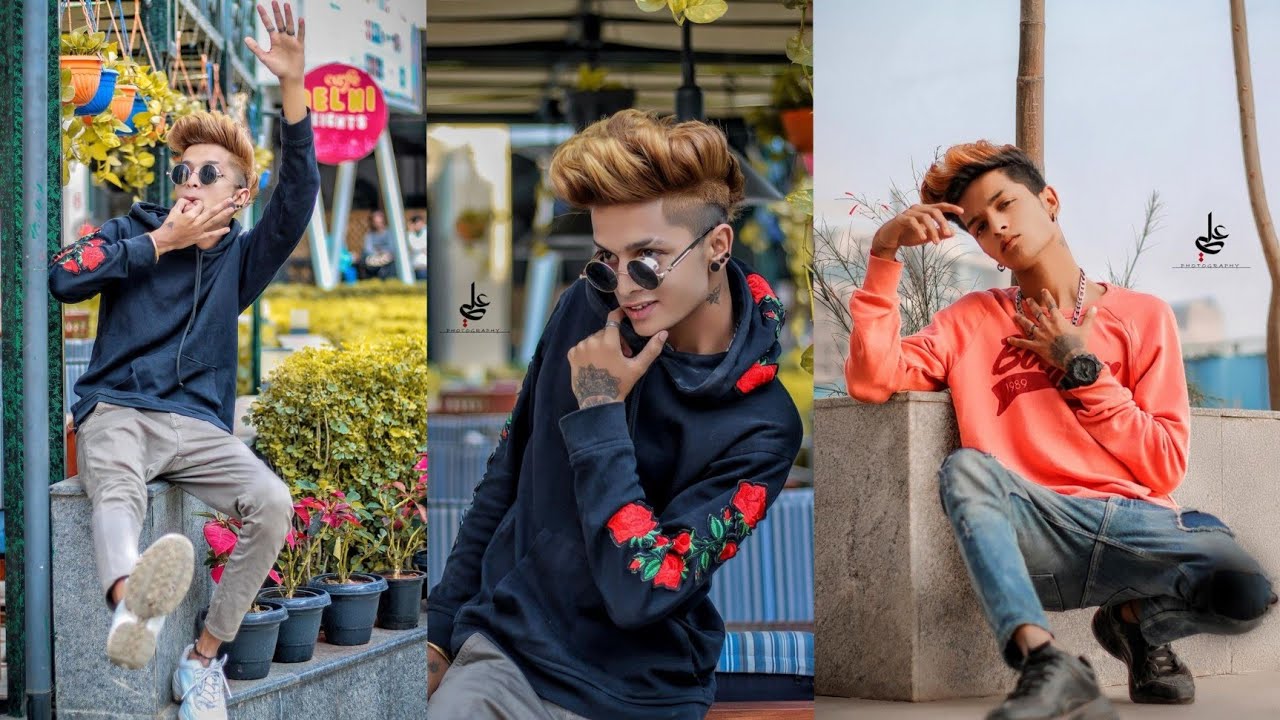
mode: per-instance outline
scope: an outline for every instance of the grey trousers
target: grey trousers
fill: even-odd
[[[141,527],[146,511],[146,483],[157,478],[173,482],[215,510],[243,521],[240,537],[213,592],[205,627],[214,637],[225,642],[233,640],[244,617],[278,555],[291,523],[292,501],[288,489],[244,443],[211,423],[171,413],[147,411],[100,403],[81,424],[77,434],[78,475],[92,504],[91,528],[99,577],[106,594],[118,580],[129,575],[138,559]],[[204,555],[202,540],[195,539],[197,559]]]
[[[493,643],[480,633],[474,633],[464,643],[428,703],[428,720],[589,720],[539,698],[518,667]]]

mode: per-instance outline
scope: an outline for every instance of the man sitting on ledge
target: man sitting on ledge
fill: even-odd
[[[1102,647],[1127,665],[1133,702],[1182,704],[1194,701],[1193,675],[1170,647],[1172,641],[1199,633],[1234,634],[1254,629],[1277,598],[1257,562],[1237,544],[1230,529],[1213,515],[1179,507],[1170,496],[1186,474],[1190,407],[1174,314],[1161,299],[1088,279],[1073,257],[1058,223],[1060,197],[1021,149],[982,142],[952,146],[922,179],[922,201],[881,226],[873,239],[865,282],[849,301],[853,325],[845,371],[849,395],[864,402],[883,402],[897,391],[952,389],[962,448],[949,455],[939,472],[940,496],[974,587],[1006,663],[1022,673],[1015,689],[987,719],[1116,718],[1088,663],[1056,647],[1045,612],[1097,606],[1092,631]],[[935,315],[931,324],[916,335],[900,339],[897,250],[953,237],[952,221],[969,233],[988,256],[1015,272],[1021,286],[972,292]]]

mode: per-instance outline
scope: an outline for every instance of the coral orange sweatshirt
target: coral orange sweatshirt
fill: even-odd
[[[845,374],[849,395],[864,402],[885,402],[895,391],[951,389],[962,445],[990,453],[1023,477],[1066,495],[1100,498],[1111,497],[1140,498],[1168,507],[1177,507],[1169,496],[1186,474],[1189,436],[1189,402],[1175,319],[1170,306],[1155,297],[1106,284],[1087,346],[1105,365],[1094,385],[1065,391],[1056,388],[1062,372],[1044,363],[1034,353],[1007,345],[1004,339],[1021,334],[1014,320],[1016,287],[971,292],[935,315],[930,325],[917,334],[901,339],[898,287],[902,264],[872,256],[863,285],[848,302],[853,322]],[[1061,309],[1067,318],[1074,308]]]

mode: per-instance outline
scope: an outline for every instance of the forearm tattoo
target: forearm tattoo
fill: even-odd
[[[1052,340],[1049,350],[1055,364],[1064,369],[1067,363],[1070,358],[1084,350],[1084,343],[1079,337],[1072,335],[1060,335]]]
[[[591,364],[577,370],[573,382],[573,389],[581,407],[588,407],[617,400],[620,389],[620,379],[607,371]]]
[[[706,300],[707,304],[719,304],[720,300],[721,291],[723,287],[723,284],[717,284],[715,288],[707,295]]]
[[[428,667],[429,673],[435,674],[441,672],[442,669],[439,662],[435,660],[429,660]]]

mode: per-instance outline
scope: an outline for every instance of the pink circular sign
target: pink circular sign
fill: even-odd
[[[312,123],[318,162],[332,165],[347,161],[359,160],[369,154],[375,147],[378,137],[387,126],[388,111],[381,88],[366,72],[350,65],[332,63],[315,68],[306,74],[304,82],[312,115]]]

